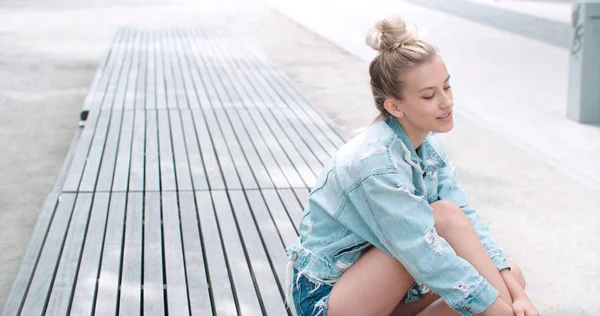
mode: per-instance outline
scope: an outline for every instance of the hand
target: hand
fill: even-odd
[[[533,305],[527,297],[523,297],[518,299],[513,302],[512,307],[515,316],[539,316],[539,314]]]
[[[511,306],[506,303],[499,297],[498,297],[492,305],[482,313],[478,315],[485,316],[514,316],[514,313],[511,307]]]

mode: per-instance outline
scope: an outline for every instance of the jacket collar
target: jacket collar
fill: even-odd
[[[410,156],[406,156],[404,160],[409,159],[415,164],[419,165],[424,172],[435,170],[445,167],[446,164],[429,140],[432,134],[428,135],[417,151],[415,150],[409,138],[401,124],[397,120],[395,117],[386,118],[386,123],[393,129],[398,138],[410,152]]]

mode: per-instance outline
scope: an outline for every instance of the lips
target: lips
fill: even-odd
[[[449,112],[444,115],[437,117],[436,119],[440,120],[445,121],[449,120],[451,118],[452,112]]]

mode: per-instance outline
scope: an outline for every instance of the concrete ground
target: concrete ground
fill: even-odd
[[[462,179],[475,205],[509,255],[521,265],[529,282],[529,293],[543,315],[595,315],[600,306],[595,297],[600,291],[599,217],[600,191],[594,181],[580,175],[582,168],[594,173],[598,165],[596,144],[600,141],[593,129],[557,120],[566,93],[563,78],[568,66],[556,61],[569,55],[561,49],[500,32],[475,24],[455,23],[453,39],[439,24],[454,19],[449,16],[398,1],[393,4],[374,1],[366,11],[362,1],[346,2],[335,11],[330,7],[317,5],[311,0],[297,1],[309,10],[297,9],[285,0],[271,0],[276,9],[259,0],[181,1],[103,0],[86,3],[73,0],[0,0],[0,153],[0,311],[6,299],[45,197],[51,191],[69,148],[77,125],[78,115],[95,71],[117,26],[146,26],[150,27],[191,26],[214,23],[231,25],[254,41],[280,69],[288,75],[305,95],[347,133],[367,124],[375,115],[368,86],[367,55],[361,55],[363,37],[375,14],[401,9],[435,30],[449,64],[456,74],[457,105],[464,108],[456,113],[456,129],[446,136],[447,146]],[[586,155],[567,156],[574,167],[563,164],[565,157],[548,151],[547,141],[553,137],[547,129],[533,128],[519,140],[519,125],[530,126],[533,109],[540,113],[534,121],[555,125],[559,145],[569,140],[576,144],[592,139]],[[545,52],[518,62],[520,55],[511,55],[515,47],[525,47],[525,53]],[[558,147],[555,152],[579,153],[580,147]],[[494,43],[505,45],[499,52]],[[311,20],[302,15],[312,11]],[[490,73],[497,77],[493,81],[487,77]],[[544,93],[552,90],[554,97]]]

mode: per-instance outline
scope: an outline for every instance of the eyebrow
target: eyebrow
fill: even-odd
[[[426,90],[435,89],[435,87],[428,87],[424,88],[418,91],[419,92],[425,91]],[[443,82],[446,83],[449,81],[449,80],[451,76],[449,75],[447,79]]]

